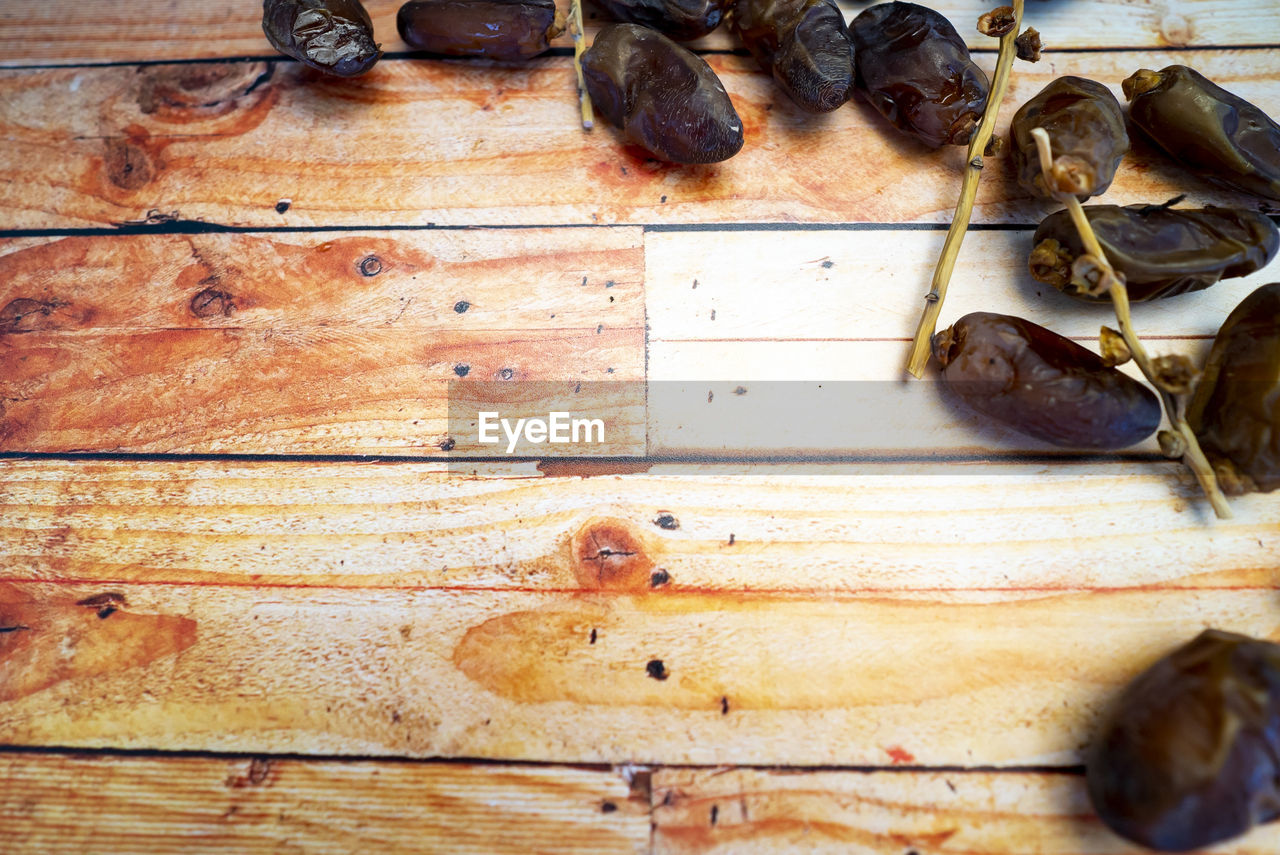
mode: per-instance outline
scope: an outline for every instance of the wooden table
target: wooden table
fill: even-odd
[[[1280,500],[1236,499],[1234,521],[1215,523],[1187,476],[1148,445],[1115,456],[1065,456],[989,428],[937,399],[878,446],[723,438],[647,411],[640,459],[479,460],[449,452],[448,383],[459,378],[743,386],[770,381],[900,383],[907,344],[957,192],[962,151],[929,152],[897,136],[860,103],[819,119],[801,115],[721,33],[698,44],[736,101],[748,138],[740,156],[710,168],[658,165],[605,129],[578,131],[568,45],[521,67],[410,58],[394,33],[395,3],[369,3],[389,56],[361,80],[324,79],[268,51],[253,2],[0,2],[0,560],[0,830],[8,852],[219,851],[559,853],[1110,853],[1130,851],[1092,817],[1081,783],[1080,751],[1119,685],[1206,625],[1279,638]],[[1280,115],[1280,20],[1269,0],[1032,0],[1026,21],[1045,34],[1045,60],[1017,66],[1003,115],[1065,72],[1118,84],[1136,68],[1186,63]],[[1048,209],[1019,190],[1004,157],[990,160],[944,321],[980,308],[1020,314],[1090,343],[1109,313],[1045,292],[1023,272],[1032,227]],[[1223,316],[1251,289],[1278,276],[1272,270],[1136,312],[1154,349],[1202,354]],[[1177,170],[1139,137],[1107,202],[1242,203]],[[972,30],[982,2],[939,3],[992,68],[992,45]],[[1276,853],[1280,828],[1265,828],[1216,852]]]

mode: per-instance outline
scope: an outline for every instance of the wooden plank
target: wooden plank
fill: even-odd
[[[53,0],[0,13],[0,65],[26,65],[38,63],[123,62],[269,55],[270,49],[262,34],[260,10],[251,3],[218,10],[192,0],[136,0],[127,7],[104,8],[68,0]],[[1280,30],[1267,0],[1184,0],[1176,4],[1139,4],[1123,0],[1083,0],[1070,4],[1028,2],[1026,21],[1041,31],[1051,49],[1269,45],[1280,44]],[[979,0],[936,0],[932,5],[948,16],[972,47],[990,48],[991,42],[977,34],[972,24],[988,6]],[[370,3],[376,37],[387,51],[404,51],[408,47],[399,39],[394,22],[396,5]],[[693,44],[700,48],[723,50],[737,46],[731,35],[722,29]],[[588,35],[593,35],[604,16],[587,6]],[[847,1],[841,5],[850,19],[861,6]],[[570,44],[564,35],[554,42],[560,47]]]
[[[378,232],[89,236],[0,240],[0,331],[91,331],[182,329],[398,328],[420,331],[487,332],[642,327],[644,322],[644,261],[640,228],[546,229]]]
[[[643,261],[638,229],[613,230],[538,230],[261,237],[234,235],[69,238],[42,243],[22,242],[0,260],[0,449],[28,451],[111,450],[285,453],[430,454],[466,450],[449,425],[450,381],[633,381],[644,379]],[[619,430],[602,451],[643,450],[643,387],[619,385],[610,401]]]
[[[193,462],[0,460],[0,566],[8,580],[63,580],[108,585],[124,583],[420,588],[578,593],[582,589],[649,590],[656,572],[665,573],[662,591],[732,595],[747,592],[823,597],[832,594],[908,595],[917,590],[980,590],[1053,594],[1077,589],[1271,587],[1280,583],[1280,505],[1270,496],[1234,499],[1235,520],[1212,524],[1193,484],[1173,464],[933,465],[874,464],[853,467],[654,465],[647,474],[543,478],[532,463],[484,466],[467,477],[442,463]],[[618,557],[601,560],[605,548]]]
[[[523,759],[557,762],[618,762],[879,765],[906,758],[923,765],[1075,764],[1101,709],[1142,667],[1209,625],[1275,640],[1280,630],[1270,596],[1259,588],[1061,592],[935,592],[820,596],[651,590],[634,593],[325,589],[188,585],[3,582],[0,593],[0,685],[0,742],[25,745]]]
[[[814,231],[652,232],[645,235],[647,315],[651,342],[801,341],[805,342],[910,341],[946,234],[932,231]],[[992,311],[1024,317],[1077,340],[1093,343],[1102,324],[1116,325],[1110,302],[1084,303],[1033,280],[1026,271],[1034,231],[974,231],[966,239],[950,286],[941,327],[973,311]],[[1161,339],[1213,337],[1224,318],[1249,292],[1280,277],[1280,261],[1247,277],[1226,280],[1202,292],[1133,305],[1134,322],[1140,335],[1151,337],[1153,350],[1162,346]],[[900,378],[901,369],[883,377]]]
[[[764,459],[811,457],[924,460],[959,456],[997,458],[1027,454],[1069,456],[1077,454],[1018,432],[974,412],[937,378],[932,367],[922,382],[905,378],[906,340],[820,340],[650,341],[647,407],[648,453],[658,456]],[[1211,340],[1172,338],[1150,342],[1152,354],[1185,354],[1201,365]],[[1159,455],[1154,435],[1124,452]],[[1126,374],[1141,377],[1133,363],[1121,367]],[[1083,344],[1096,350],[1096,337],[1082,338]]]
[[[1060,450],[982,419],[929,384],[904,384],[906,353],[944,236],[930,231],[750,231],[717,233],[653,232],[646,235],[649,342],[649,446],[652,454],[842,455],[1001,454]],[[1031,231],[982,231],[971,234],[963,251],[942,324],[979,309],[1009,313],[1036,321],[1095,349],[1099,327],[1116,324],[1110,303],[1088,304],[1068,298],[1022,274],[1032,243]],[[1153,353],[1185,353],[1200,363],[1222,320],[1246,294],[1278,275],[1275,266],[1183,298],[1136,305],[1134,320]],[[1158,454],[1154,436],[1133,450]],[[1140,377],[1132,363],[1123,370]]]
[[[6,831],[6,850],[15,853],[162,853],[180,851],[249,853],[306,852],[472,853],[479,855],[574,853],[640,855],[650,850],[648,793],[633,792],[621,774],[600,769],[427,763],[309,761],[274,758],[135,757],[0,753],[0,819]]]
[[[1109,832],[1093,814],[1081,777],[1076,774],[964,772],[848,772],[728,769],[657,769],[652,776],[655,830],[654,855],[751,855],[784,851],[798,855],[890,855],[963,852],[969,855],[1135,855],[1142,851]],[[1261,826],[1245,837],[1202,851],[1219,855],[1264,855],[1280,849],[1280,824]]]
[[[862,103],[817,119],[788,104],[747,56],[715,55],[709,59],[737,104],[748,140],[742,153],[721,165],[663,165],[622,144],[612,128],[585,134],[578,127],[569,58],[550,56],[517,68],[483,68],[464,62],[387,61],[359,80],[323,79],[295,64],[262,62],[8,71],[0,73],[1,132],[8,142],[0,154],[0,228],[37,229],[107,225],[163,216],[244,226],[389,225],[489,225],[734,222],[948,222],[953,212],[963,151],[931,152],[899,135]],[[1280,51],[1225,51],[1067,53],[1018,69],[1005,107],[1009,112],[1057,76],[1068,72],[1097,78],[1114,87],[1137,68],[1186,62],[1275,115],[1280,112]],[[1186,176],[1141,140],[1106,198],[1119,203],[1160,201],[1187,191],[1190,203],[1255,204]],[[1007,156],[990,162],[975,216],[977,222],[1036,223],[1047,209],[1016,188]],[[275,209],[282,198],[293,202],[283,215]]]

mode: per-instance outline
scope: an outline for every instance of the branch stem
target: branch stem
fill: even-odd
[[[1023,15],[1024,0],[1013,0],[1014,26],[1000,40],[993,82],[981,120],[970,140],[965,171],[960,194],[941,254],[936,265],[930,289],[925,298],[925,306],[914,337],[908,360],[907,370],[913,377],[920,378],[930,355],[931,340],[936,328],[952,273],[971,218],[980,174],[983,167],[983,154],[992,136],[1000,105],[1006,93]]]
[[[1080,202],[1074,194],[1058,192],[1054,196],[1065,205],[1079,234],[1086,253],[1094,258],[1102,271],[1102,277],[1108,284],[1107,290],[1111,299],[1122,337],[1130,350],[1135,364],[1154,388],[1161,401],[1172,429],[1186,443],[1182,461],[1194,474],[1219,519],[1229,519],[1233,516],[1210,463],[1205,456],[1193,432],[1182,416],[1177,397],[1161,387],[1156,381],[1156,374],[1150,357],[1133,328],[1127,289],[1123,281],[1117,276],[1091,226]],[[1048,133],[1041,127],[1030,131],[1036,143],[1046,187],[1052,187],[1052,150]]]
[[[586,44],[581,5],[581,0],[570,0],[569,28],[574,48],[573,66],[575,70],[581,114],[582,129],[589,131],[593,128],[594,122],[593,107],[585,86],[585,81],[582,68],[581,58],[586,49]]]

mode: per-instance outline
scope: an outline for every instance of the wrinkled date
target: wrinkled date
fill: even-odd
[[[1056,79],[1018,110],[1011,123],[1012,154],[1020,185],[1038,196],[1051,198],[1055,192],[1073,193],[1083,200],[1103,193],[1110,186],[1119,165],[1130,146],[1121,105],[1106,86],[1084,78],[1068,76]],[[1030,131],[1042,127],[1048,133],[1054,158],[1053,174],[1048,187],[1042,173],[1037,147]]]
[[[969,314],[933,337],[933,353],[942,367],[942,378],[971,408],[1023,433],[1055,445],[1074,448],[1109,449],[1130,446],[1153,434],[1161,420],[1159,400],[1147,388],[1114,368],[1106,366],[1099,356],[1066,338],[1022,318],[981,312]]]
[[[370,70],[382,54],[374,40],[372,21],[359,0],[263,0],[263,30],[271,45],[278,51],[322,72],[345,77],[357,76]]]
[[[963,41],[944,15],[914,3],[894,2],[872,6],[860,13],[852,23],[857,90],[896,127],[932,147],[967,144],[984,111],[990,86],[985,73],[973,62]]]
[[[1267,492],[1280,488],[1280,282],[1258,287],[1229,315],[1216,336],[1205,367],[1188,408],[1187,420],[1205,453],[1214,465],[1224,489],[1232,493]]]
[[[1266,266],[1280,250],[1280,231],[1266,215],[1249,211],[1213,207],[1191,210],[1168,209],[1163,207],[1098,205],[1084,207],[1085,214],[1114,269],[1125,277],[1131,302],[1173,296],[1210,287],[1221,279],[1248,275]],[[1072,276],[1072,264],[1085,250],[1067,211],[1058,211],[1046,218],[1036,231],[1029,266],[1033,277],[1072,296],[1087,300],[1106,300],[1106,294],[1096,297],[1086,294]]]
[[[719,25],[731,0],[595,0],[596,5],[600,6],[611,18],[617,21],[637,24],[658,30],[674,40],[685,41],[695,39],[707,34]]]
[[[1276,819],[1280,806],[1280,645],[1211,629],[1158,661],[1124,689],[1108,720],[1087,753],[1087,792],[1100,818],[1117,833],[1141,845],[1163,851],[1191,851],[1244,833],[1255,825]]]
[[[403,40],[415,49],[441,55],[480,57],[505,61],[528,59],[549,50],[550,40],[564,31],[553,0],[412,0],[401,7],[397,15],[397,27]]]
[[[632,24],[614,24],[602,28],[589,49],[581,56],[586,89],[595,107],[608,122],[622,129],[627,138],[663,160],[679,163],[706,163],[722,161],[737,153],[743,145],[743,126],[721,82],[704,60],[657,32]]]
[[[851,97],[854,77],[852,40],[842,13],[834,0],[737,0],[729,18],[730,26],[761,66],[770,71],[778,84],[797,105],[812,112],[827,112],[837,108]]]
[[[1280,203],[1280,126],[1256,106],[1218,86],[1187,66],[1173,65],[1160,71],[1140,70],[1123,82],[1123,91],[1130,104],[1130,116],[1136,124],[1173,157],[1198,174],[1221,185]]]

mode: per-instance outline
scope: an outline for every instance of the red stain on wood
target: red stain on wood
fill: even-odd
[[[914,763],[917,760],[915,756],[900,746],[894,745],[886,748],[885,750],[890,757],[893,764],[897,765]]]

